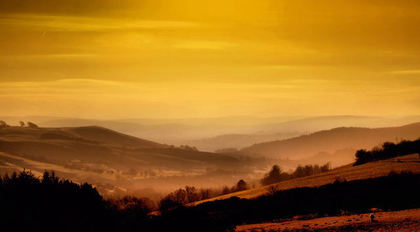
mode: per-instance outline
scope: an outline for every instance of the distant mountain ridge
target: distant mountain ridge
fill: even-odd
[[[387,141],[395,142],[396,140],[407,139],[418,139],[420,136],[420,123],[414,123],[405,126],[397,127],[375,128],[343,127],[320,131],[306,135],[288,139],[261,143],[250,146],[240,150],[243,153],[256,156],[262,156],[274,158],[279,158],[302,159],[317,155],[322,152],[334,153],[340,150],[348,149],[353,150],[365,148],[368,149]]]
[[[327,115],[310,117],[294,116],[268,117],[254,117],[240,116],[205,118],[161,119],[140,118],[136,119],[92,119],[57,117],[40,116],[14,117],[0,117],[0,119],[17,124],[19,120],[26,121],[32,121],[43,127],[82,127],[95,125],[107,128],[127,134],[164,144],[196,146],[199,150],[213,152],[220,149],[233,148],[240,149],[259,143],[290,138],[322,130],[326,130],[341,127],[364,127],[375,128],[382,127],[399,126],[420,121],[420,116],[390,117],[384,117],[349,115]]]
[[[386,118],[365,116],[343,115],[337,116],[324,116],[304,118],[278,122],[272,122],[258,125],[251,128],[248,133],[223,134],[211,137],[185,141],[184,143],[196,147],[201,150],[210,151],[214,151],[229,148],[243,149],[254,144],[278,140],[282,140],[323,130],[327,130],[342,127],[353,127],[374,128],[400,126],[420,121],[420,117],[418,116],[395,118]]]

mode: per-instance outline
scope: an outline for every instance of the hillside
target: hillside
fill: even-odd
[[[229,148],[241,149],[252,145],[258,143],[268,142],[278,140],[282,140],[295,137],[306,134],[324,130],[328,130],[339,127],[367,127],[371,128],[399,126],[420,121],[420,116],[396,118],[388,118],[347,115],[338,115],[336,116],[324,116],[295,119],[268,119],[262,120],[254,125],[244,125],[242,129],[247,128],[244,133],[240,133],[240,130],[236,130],[236,133],[225,134],[204,138],[195,138],[191,140],[182,141],[182,143],[197,147],[198,149],[206,151],[214,151]],[[179,141],[174,142],[179,143]]]
[[[162,119],[149,119],[145,118],[133,119],[104,120],[92,119],[49,117],[45,116],[11,117],[0,117],[1,119],[16,123],[20,120],[25,121],[33,121],[41,126],[50,127],[84,127],[92,125],[96,125],[114,130],[134,136],[162,143],[177,145],[184,145],[195,146],[200,150],[213,152],[220,149],[233,148],[239,149],[259,143],[285,139],[322,130],[327,130],[339,127],[366,127],[375,128],[380,127],[399,126],[420,121],[420,116],[416,116],[392,118],[345,115],[309,117],[296,116],[290,117],[230,117],[206,118]]]
[[[232,197],[238,197],[248,199],[255,198],[268,193],[273,186],[278,190],[284,190],[302,187],[308,187],[321,186],[327,184],[332,183],[338,179],[350,181],[363,179],[374,178],[388,175],[392,171],[398,172],[405,171],[410,171],[414,173],[420,173],[420,159],[419,154],[413,154],[392,159],[373,162],[357,166],[353,166],[353,164],[349,164],[332,170],[327,172],[311,176],[289,180],[277,183],[272,185],[264,186],[243,191],[220,196],[218,197],[194,203],[195,206],[204,202],[231,198]]]
[[[185,141],[185,144],[196,147],[201,150],[206,151],[212,151],[217,152],[224,149],[240,149],[248,146],[252,144],[276,140],[285,139],[301,135],[302,133],[295,132],[297,133],[290,132],[290,133],[265,134],[228,134],[207,138],[202,139],[192,140]]]
[[[273,122],[260,126],[259,134],[269,134],[283,132],[303,132],[307,133],[312,132],[323,130],[327,130],[339,127],[367,127],[371,128],[390,127],[401,126],[418,122],[420,121],[420,115],[407,116],[403,117],[384,117],[349,115],[327,115],[325,116],[311,117],[285,121],[275,123]]]
[[[45,128],[37,129],[14,127],[10,127],[0,130],[0,151],[28,158],[33,157],[41,157],[54,163],[66,162],[67,165],[71,160],[80,159],[79,162],[88,161],[93,162],[108,163],[112,158],[113,162],[112,165],[119,164],[128,168],[143,164],[147,164],[150,166],[172,167],[189,165],[198,166],[200,162],[207,162],[214,165],[219,161],[225,161],[234,160],[234,158],[222,155],[201,152],[181,149],[164,145],[122,134],[114,131],[99,127],[57,128]]]
[[[358,214],[339,216],[334,216],[303,220],[296,219],[292,220],[286,220],[282,222],[274,223],[265,223],[244,225],[240,225],[236,227],[235,231],[238,232],[273,231],[294,232],[307,232],[308,230],[320,232],[339,231],[357,231],[361,232],[366,231],[396,231],[405,232],[420,231],[420,209],[411,209],[407,210],[386,212],[378,212],[374,214],[378,222],[372,224],[370,217],[371,213]]]
[[[167,146],[127,135],[105,128],[96,126],[88,126],[86,127],[51,128],[44,128],[38,129],[19,127],[11,127],[0,129],[0,137],[3,139],[8,139],[12,141],[16,139],[22,139],[22,138],[35,140],[39,139],[48,140],[76,140],[88,142],[97,142],[106,144],[110,144],[128,146],[147,148],[162,148]]]
[[[263,156],[267,157],[300,160],[304,159],[317,162],[323,162],[326,160],[335,161],[338,166],[352,161],[354,153],[357,149],[369,149],[382,143],[388,141],[392,141],[405,139],[412,140],[420,137],[420,122],[399,127],[374,128],[372,129],[368,128],[344,127],[321,131],[293,138],[277,141],[267,142],[254,145],[241,150],[243,153],[256,156]]]
[[[227,155],[204,152],[186,148],[179,148],[133,137],[104,128],[89,126],[91,127],[46,128],[35,128],[11,127],[0,129],[0,173],[30,169],[39,174],[45,169],[54,170],[61,176],[81,182],[88,181],[111,191],[120,190],[124,191],[128,189],[150,188],[171,190],[176,187],[199,183],[211,186],[218,185],[223,181],[236,181],[237,177],[231,173],[247,173],[250,166],[254,165],[251,160],[243,160],[238,156]]]

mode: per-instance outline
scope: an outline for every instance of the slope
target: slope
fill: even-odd
[[[20,171],[24,168],[40,172],[53,169],[57,171],[61,176],[82,182],[88,181],[96,185],[104,185],[119,186],[123,188],[145,188],[150,187],[171,189],[189,184],[195,184],[199,182],[208,184],[209,186],[218,184],[223,180],[237,180],[232,176],[232,172],[246,172],[245,167],[253,164],[252,160],[245,160],[238,156],[201,152],[193,149],[176,147],[157,143],[122,134],[105,128],[91,126],[92,127],[56,128],[42,128],[10,127],[0,129],[0,172]],[[226,173],[222,170],[229,170],[226,175],[221,178],[220,173]]]
[[[289,180],[266,186],[264,186],[221,196],[203,201],[195,202],[194,205],[200,204],[204,202],[225,199],[232,197],[238,197],[248,199],[257,197],[269,193],[274,188],[277,190],[283,190],[304,187],[308,187],[321,186],[327,184],[332,183],[338,179],[347,181],[372,178],[388,175],[392,171],[397,172],[406,171],[410,171],[414,173],[420,173],[420,159],[419,154],[413,154],[387,160],[372,162],[357,166],[353,166],[353,164],[349,164],[332,170],[327,172],[311,176]]]
[[[341,150],[347,150],[346,156],[352,156],[357,149],[369,149],[386,141],[392,141],[404,139],[416,139],[420,137],[420,122],[399,127],[373,128],[375,129],[365,128],[360,128],[352,127],[348,128],[344,127],[321,131],[310,134],[284,140],[261,143],[242,149],[241,152],[252,155],[269,157],[274,158],[279,158],[302,159],[317,155],[322,152],[327,153],[334,153]],[[336,157],[341,159],[344,157]],[[317,158],[323,158],[318,156]]]

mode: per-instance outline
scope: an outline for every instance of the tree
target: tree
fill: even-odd
[[[43,174],[42,183],[45,184],[58,184],[59,182],[59,178],[56,176],[54,171],[51,172],[51,173],[45,170]]]
[[[321,172],[326,172],[330,170],[331,168],[331,166],[329,162],[324,165],[320,167],[320,172],[323,173]]]
[[[159,210],[162,211],[167,211],[174,208],[181,206],[173,197],[170,197],[173,195],[169,195],[163,198],[159,201]]]
[[[30,129],[31,128],[36,129],[40,127],[36,124],[32,122],[29,122],[28,120],[27,125]]]
[[[364,163],[369,162],[371,158],[370,156],[370,152],[369,154],[365,149],[360,149],[362,150],[358,150],[355,155],[356,157],[356,163],[355,163],[356,165]]]
[[[224,186],[222,190],[222,193],[223,195],[228,194],[231,192],[228,186]]]
[[[139,198],[131,196],[126,196],[121,199],[115,200],[110,200],[113,206],[120,210],[126,214],[135,216],[137,218],[146,218],[148,213],[149,213],[154,206],[154,204],[150,199],[146,198]]]
[[[242,191],[248,189],[248,185],[242,178],[241,181],[240,179],[236,185],[236,191]]]
[[[5,122],[6,121],[1,120],[0,121],[0,128],[5,128],[10,126]]]
[[[180,205],[184,205],[188,203],[187,193],[187,191],[181,188],[174,192],[175,201],[176,200]]]
[[[199,199],[199,194],[197,192],[196,188],[192,186],[187,186],[186,185],[185,190],[187,194],[187,199],[188,203],[198,201]]]
[[[273,165],[272,169],[268,172],[262,180],[261,178],[261,184],[264,185],[269,185],[278,182],[282,180],[281,175],[281,168],[277,165]]]
[[[381,147],[376,147],[368,151],[366,150],[358,150],[355,155],[356,157],[356,161],[354,165],[358,165],[374,161],[387,159],[414,153],[420,153],[420,139],[412,141],[403,140],[396,144],[388,142],[384,143]]]
[[[211,194],[211,189],[207,188],[208,189],[200,189],[200,197],[201,199],[199,200],[202,200],[210,198]]]
[[[299,165],[298,166],[293,173],[293,177],[295,178],[304,177],[305,175],[305,171],[303,166]]]

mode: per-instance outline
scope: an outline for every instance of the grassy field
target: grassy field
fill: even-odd
[[[375,213],[375,218],[376,222],[370,222],[370,214],[360,214],[340,216],[316,218],[315,219],[303,220],[296,219],[275,223],[266,223],[245,225],[237,226],[235,232],[280,231],[359,231],[405,231],[409,232],[416,231],[420,231],[420,209],[410,209],[412,210],[407,210],[388,212],[379,212]]]
[[[420,161],[419,154],[413,154],[387,160],[373,162],[357,166],[351,164],[334,169],[328,172],[323,173],[311,176],[284,181],[276,184],[260,187],[244,191],[229,194],[209,199],[203,201],[195,202],[194,206],[204,202],[225,199],[232,197],[237,197],[249,199],[257,197],[266,194],[274,187],[279,190],[283,190],[301,187],[314,187],[332,183],[338,178],[347,180],[347,181],[372,178],[388,175],[392,171],[398,172],[405,171],[410,171],[414,173],[420,173]]]

